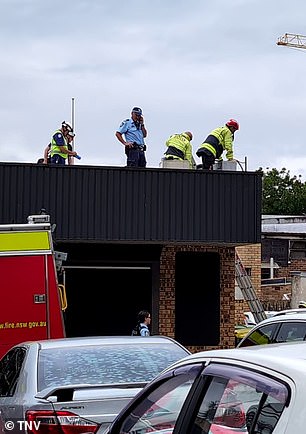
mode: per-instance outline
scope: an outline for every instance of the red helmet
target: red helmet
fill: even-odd
[[[226,126],[230,127],[234,127],[236,129],[234,130],[239,130],[239,126],[238,122],[234,119],[230,119],[226,124]]]

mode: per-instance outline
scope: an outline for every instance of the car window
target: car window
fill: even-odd
[[[0,396],[12,396],[16,388],[22,365],[26,354],[26,349],[19,347],[21,348],[15,348],[8,352],[2,359],[0,363]]]
[[[129,408],[126,416],[116,421],[112,431],[127,434],[143,434],[147,433],[172,434],[175,429],[188,434],[211,434],[258,433],[272,434],[289,399],[289,387],[281,381],[259,373],[242,368],[223,364],[213,363],[206,368],[201,364],[193,364],[168,372],[166,376],[151,384],[147,391],[135,405]]]
[[[198,376],[204,365],[198,364],[176,369],[171,377],[167,377],[157,388],[153,389],[127,417],[120,425],[118,432],[127,434],[132,433],[142,434],[150,432],[156,432],[166,434],[171,434],[173,430],[183,404],[195,380]]]
[[[300,340],[301,341],[305,339],[306,331],[306,322],[286,322],[281,324],[276,337],[275,338],[275,342],[279,342],[296,341]]]
[[[243,339],[239,344],[239,347],[251,346],[253,345],[268,344],[272,343],[272,341],[276,328],[279,324],[267,324],[257,328],[248,336]]]
[[[287,402],[288,396],[288,389],[283,383],[255,372],[249,371],[245,369],[223,365],[211,364],[204,370],[204,374],[209,385],[206,389],[204,386],[204,395],[199,404],[199,409],[195,420],[187,431],[191,434],[227,434],[236,432],[253,433],[262,433],[271,434],[275,427]]]
[[[38,365],[38,391],[45,389],[43,388],[73,384],[107,384],[130,383],[146,383],[152,379],[164,369],[174,362],[186,356],[188,351],[176,344],[162,343],[147,343],[142,345],[140,340],[136,344],[93,346],[66,348],[44,349],[39,352]]]

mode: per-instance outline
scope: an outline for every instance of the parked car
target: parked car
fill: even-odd
[[[235,346],[237,346],[240,341],[244,338],[257,323],[256,324],[255,318],[252,312],[244,312],[244,324],[237,324],[235,327]],[[265,311],[267,318],[274,316],[276,313],[276,311]]]
[[[245,325],[248,326],[253,326],[257,324],[257,323],[254,316],[252,312],[248,311],[249,312],[244,312],[245,321]],[[273,316],[278,312],[276,311],[264,311],[267,319]]]
[[[137,393],[154,377],[169,365],[190,353],[187,349],[172,339],[164,336],[136,337],[129,336],[125,337],[98,337],[61,339],[27,342],[14,346],[0,361],[0,427],[11,423],[10,433],[50,434],[59,432],[72,434],[95,433],[99,427],[105,428],[132,397]]]
[[[246,336],[253,327],[253,326],[236,325],[235,328],[235,346],[237,346],[240,341]]]
[[[289,313],[288,312],[281,315],[275,315],[272,317],[262,321],[255,326],[238,342],[237,347],[241,347],[284,342],[301,340],[305,340],[306,336],[306,317],[305,312]]]
[[[173,434],[235,434],[239,433],[258,434],[304,434],[306,422],[305,401],[306,379],[306,342],[299,342],[247,348],[206,351],[193,354],[167,368],[135,396],[119,414],[104,434],[142,434],[146,433]],[[100,429],[97,434],[102,434]]]
[[[302,313],[306,313],[306,308],[292,308],[294,309],[289,309],[278,311],[273,315],[275,316],[283,315],[285,314]]]

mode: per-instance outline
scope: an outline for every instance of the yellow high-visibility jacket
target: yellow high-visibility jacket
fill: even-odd
[[[182,134],[177,134],[171,135],[166,142],[166,146],[169,148],[165,151],[166,159],[170,157],[176,159],[181,160],[188,160],[191,168],[193,166],[192,147],[189,135],[184,133],[180,133]]]
[[[226,151],[226,156],[227,160],[233,160],[233,144],[234,136],[230,130],[227,126],[223,126],[215,129],[211,131],[211,132],[204,141],[199,148],[198,151],[202,148],[208,149],[214,155],[216,159],[222,160],[221,156],[224,150]]]
[[[60,146],[64,146],[68,151],[68,146],[65,138],[61,130],[56,130],[52,137],[51,142],[51,146],[50,153],[51,157],[55,154],[59,155],[64,158],[66,159],[68,158],[68,154],[66,153],[62,153],[60,149]],[[58,134],[60,134],[63,136],[64,144],[59,146],[54,137]]]

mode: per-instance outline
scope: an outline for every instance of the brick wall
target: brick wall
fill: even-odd
[[[162,251],[160,265],[160,288],[159,311],[159,333],[174,338],[175,334],[175,256],[177,252],[215,252],[219,253],[221,266],[220,273],[220,344],[216,347],[191,347],[188,349],[192,352],[202,351],[214,348],[232,348],[235,346],[234,331],[235,324],[244,324],[244,318],[243,312],[251,310],[248,305],[244,300],[235,300],[235,268],[234,263],[235,247],[221,247],[201,245],[197,246],[183,245],[166,245]],[[261,244],[253,244],[249,245],[236,247],[238,253],[245,268],[251,268],[251,279],[259,299],[266,304],[275,301],[281,302],[283,294],[290,292],[287,285],[282,286],[274,285],[261,287]],[[306,271],[306,260],[293,260],[288,267],[282,267],[278,272],[278,277],[290,277],[290,271]]]
[[[261,286],[261,244],[256,244],[254,245],[240,246],[236,248],[244,266],[251,269],[251,279],[259,299],[263,303],[265,310],[281,310],[288,307],[288,304],[283,299],[284,294],[291,294],[291,284],[281,285],[265,285]],[[302,271],[306,272],[306,259],[293,259],[289,265],[285,267],[280,267],[277,271],[277,277],[284,277],[291,278],[291,271]],[[243,324],[244,319],[243,312],[251,310],[245,301],[236,300],[235,305],[235,312],[236,324]]]
[[[278,276],[281,277],[291,277],[290,274],[293,271],[299,271],[306,272],[306,260],[304,259],[294,259],[289,262],[291,263],[287,266],[285,267],[281,267],[278,271]]]
[[[220,344],[216,347],[211,347],[207,346],[199,347],[190,347],[189,351],[194,352],[216,348],[233,348],[235,344],[234,332],[235,320],[234,300],[235,286],[234,247],[224,248],[226,247],[177,245],[166,245],[162,251],[160,265],[160,289],[159,312],[159,333],[174,338],[175,334],[175,256],[177,252],[217,252],[220,256],[220,319]]]
[[[251,269],[250,277],[255,290],[258,297],[261,301],[262,294],[261,287],[261,244],[252,244],[248,245],[236,247],[237,254],[238,254],[244,267]],[[244,316],[243,312],[250,311],[248,303],[243,300],[235,300],[235,320],[236,324],[244,324]]]
[[[289,285],[264,285],[262,288],[262,302],[267,303],[273,303],[282,301],[283,299],[284,294],[292,293],[291,292],[291,284],[287,284]]]
[[[285,308],[290,308],[287,303],[283,301],[284,294],[291,294],[291,284],[284,285],[264,285],[262,288],[262,300],[265,306],[269,307],[276,306],[276,310],[281,310]],[[277,277],[282,277],[291,278],[291,271],[297,271],[306,272],[306,259],[294,259],[286,266],[280,267],[277,271]],[[269,310],[275,310],[273,309],[266,309]]]

